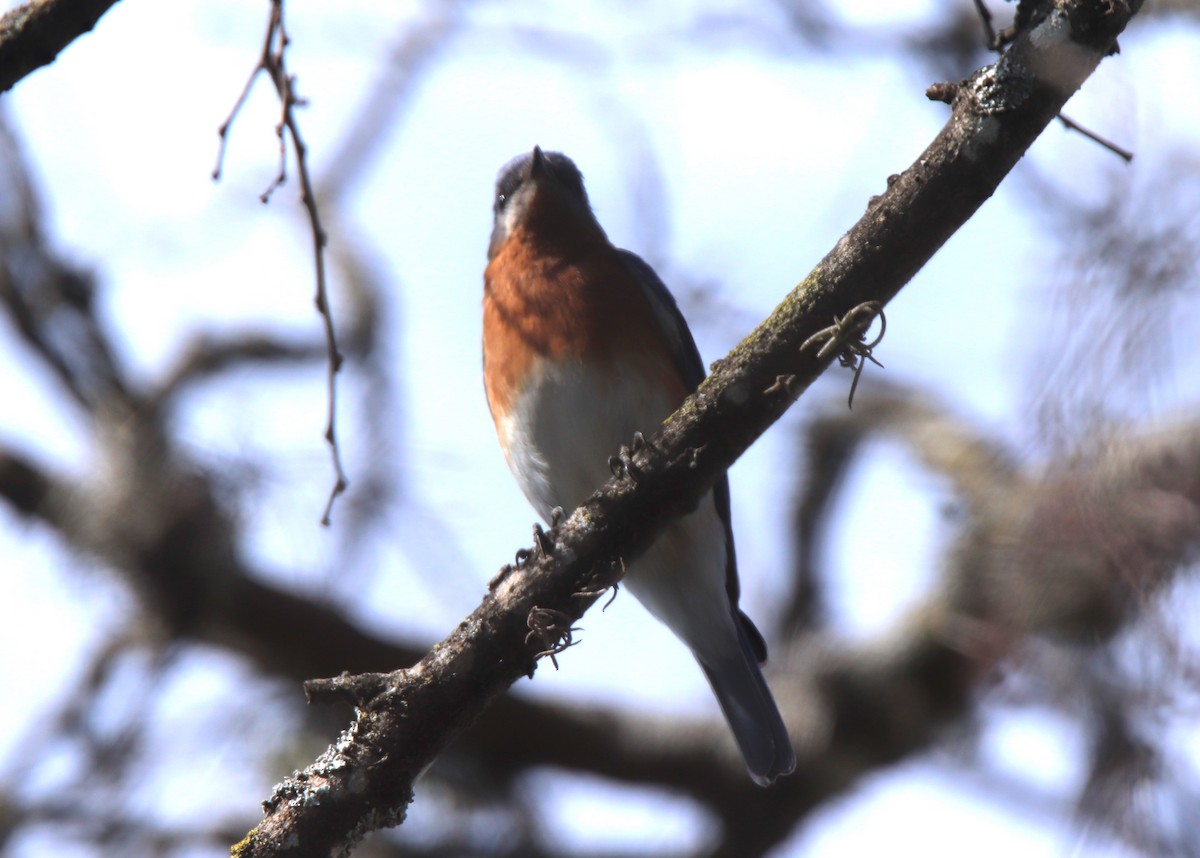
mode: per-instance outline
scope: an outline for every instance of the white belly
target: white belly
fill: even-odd
[[[569,513],[611,477],[608,460],[639,431],[649,438],[673,409],[673,403],[629,368],[615,372],[597,372],[582,363],[553,363],[541,360],[530,373],[532,380],[517,397],[501,427],[508,461],[525,495],[545,521],[556,506]]]
[[[603,374],[585,365],[541,362],[500,426],[508,461],[526,497],[545,521],[556,506],[567,514],[591,496],[611,475],[607,460],[639,430],[649,439],[676,405],[631,365]],[[718,641],[734,631],[725,586],[727,547],[724,527],[709,493],[694,512],[673,523],[635,563],[627,567],[626,584],[636,597],[693,650],[705,650],[705,633],[726,626],[728,631],[711,635]]]

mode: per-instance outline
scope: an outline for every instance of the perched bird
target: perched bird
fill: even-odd
[[[483,302],[483,360],[486,395],[504,454],[526,497],[544,520],[550,521],[555,509],[573,510],[610,477],[608,458],[639,431],[649,437],[701,382],[705,369],[686,323],[668,289],[642,258],[612,245],[591,210],[580,171],[566,155],[536,149],[507,163],[498,176]],[[723,476],[694,512],[674,522],[626,571],[627,588],[690,649],[708,679],[754,780],[764,786],[795,769],[795,757],[786,729],[758,665],[767,656],[763,638],[737,605],[739,593],[727,478]]]

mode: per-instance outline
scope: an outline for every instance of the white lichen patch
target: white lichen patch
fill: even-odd
[[[978,161],[986,156],[984,149],[995,142],[999,135],[1001,126],[999,120],[991,115],[976,117],[973,133],[968,136],[962,151],[963,156],[970,161]]]
[[[1078,89],[1099,63],[1102,57],[1100,53],[1079,43],[1074,39],[1069,18],[1061,9],[1057,9],[1029,33],[1029,42],[1033,49],[1030,53],[1031,70],[1038,80],[1062,93],[1071,93]]]

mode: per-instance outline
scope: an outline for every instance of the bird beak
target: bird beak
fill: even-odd
[[[542,151],[539,146],[535,146],[532,152],[529,175],[531,179],[542,175],[545,171],[545,159]]]

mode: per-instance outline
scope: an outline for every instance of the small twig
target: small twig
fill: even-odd
[[[1134,153],[1121,147],[1113,142],[1082,126],[1060,112],[1057,117],[1067,129],[1076,131],[1117,155],[1127,163],[1131,162],[1134,157]]]
[[[219,181],[222,175],[224,160],[227,148],[229,132],[233,123],[243,107],[258,76],[264,69],[264,62],[262,58],[252,71],[226,120],[218,128],[219,144],[216,163],[211,175],[214,181]]]
[[[327,411],[324,437],[329,447],[335,474],[335,480],[321,518],[322,526],[330,525],[332,508],[336,499],[349,486],[336,433],[337,389],[336,378],[344,360],[339,350],[329,301],[324,256],[327,238],[322,226],[307,163],[307,150],[297,123],[294,108],[305,106],[306,102],[295,93],[295,76],[289,74],[286,67],[286,51],[290,43],[284,22],[283,0],[271,0],[271,12],[260,58],[226,120],[219,128],[220,144],[213,179],[220,180],[229,132],[260,73],[264,72],[271,78],[280,101],[282,117],[274,130],[280,142],[280,164],[278,173],[259,199],[264,203],[268,202],[272,193],[287,180],[287,138],[290,137],[301,187],[301,201],[306,210],[311,229],[316,279],[315,303],[323,323],[328,361],[327,384]]]
[[[937,82],[928,87],[925,94],[928,99],[944,103],[952,106],[955,98],[962,89],[961,85],[956,83],[942,82]]]
[[[979,16],[984,30],[986,42],[989,49],[994,50],[998,49],[999,45],[994,27],[992,23],[992,16],[990,12],[984,4],[983,0],[974,0],[974,4]]]
[[[385,691],[396,674],[378,673],[366,673],[353,675],[344,670],[339,676],[306,680],[302,685],[308,704],[345,702],[355,706],[365,706]]]
[[[848,400],[848,407],[852,408],[854,394],[867,360],[882,368],[883,364],[873,356],[873,350],[882,340],[886,331],[886,319],[880,302],[872,301],[860,304],[841,317],[834,316],[834,324],[810,336],[800,347],[801,351],[817,344],[822,344],[816,357],[822,361],[837,353],[840,365],[855,370]],[[880,321],[880,331],[873,341],[866,342],[866,334],[877,315]]]

